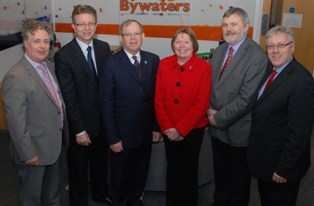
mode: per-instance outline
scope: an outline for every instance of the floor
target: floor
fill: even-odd
[[[9,150],[9,139],[7,131],[0,130],[0,201],[0,206],[16,206],[20,205],[19,203],[18,184],[18,179],[16,173],[15,165],[10,158]],[[297,206],[314,206],[314,166],[312,165],[306,176],[303,179],[301,183]],[[214,188],[214,182],[209,182],[199,187],[199,201],[198,206],[207,206],[211,205]],[[145,206],[161,206],[165,205],[165,192],[158,192],[146,191],[144,195],[143,200]],[[68,206],[68,192],[65,188],[67,183],[66,168],[64,151],[63,150],[61,165],[62,171],[61,186],[60,190],[62,206]],[[250,202],[249,206],[260,206],[258,192],[257,194],[256,180],[252,178],[251,195]],[[90,206],[105,206],[105,204],[90,202]],[[312,152],[314,148],[314,135],[312,135]],[[312,154],[312,161],[314,161],[314,158]]]

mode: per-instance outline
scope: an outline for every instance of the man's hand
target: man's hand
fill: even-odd
[[[162,136],[160,132],[157,132],[153,131],[152,134],[152,141],[155,142],[161,142],[162,140]]]
[[[81,145],[82,146],[90,146],[88,145],[92,143],[90,139],[88,134],[86,133],[83,134],[78,136],[76,136],[76,140],[77,144]]]
[[[212,109],[208,109],[207,114],[210,125],[214,127],[217,127],[217,124],[214,118],[214,115],[219,111]]]
[[[29,160],[25,161],[25,164],[29,166],[34,166],[38,165],[39,161],[39,160],[38,156],[35,156],[35,157]]]
[[[274,171],[272,179],[274,182],[282,184],[282,183],[286,183],[287,181],[288,180],[280,176],[275,172]]]
[[[123,150],[122,141],[120,141],[114,144],[110,145],[110,148],[113,152],[118,153],[122,151]]]

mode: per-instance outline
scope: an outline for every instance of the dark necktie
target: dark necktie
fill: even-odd
[[[263,92],[265,92],[265,91],[269,86],[272,82],[277,72],[275,71],[277,70],[272,70],[272,73],[271,73],[269,78],[264,88]]]
[[[228,55],[226,60],[221,70],[219,78],[220,79],[228,66],[231,61],[232,57],[233,57],[233,53],[234,49],[231,47],[230,47]]]
[[[88,46],[87,51],[88,52],[87,55],[87,60],[89,68],[89,69],[94,77],[95,78],[97,79],[97,76],[94,64],[93,62],[91,48],[92,50],[91,46]]]
[[[140,80],[142,80],[142,71],[141,66],[137,58],[137,56],[132,56],[132,57],[134,60],[134,67]]]

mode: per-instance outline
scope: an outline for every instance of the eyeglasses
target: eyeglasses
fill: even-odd
[[[89,23],[74,23],[77,27],[84,28],[87,26],[90,27],[94,27],[96,24],[96,22],[91,22]]]
[[[138,37],[142,35],[142,32],[137,32],[135,33],[125,33],[121,35],[124,37],[130,38],[133,37]]]
[[[291,41],[285,44],[284,43],[276,45],[268,45],[267,44],[266,49],[273,50],[276,48],[279,49],[283,49],[284,48],[293,42],[294,41]]]

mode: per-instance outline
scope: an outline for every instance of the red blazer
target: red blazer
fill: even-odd
[[[176,128],[180,134],[184,137],[194,128],[200,128],[206,126],[208,122],[206,115],[210,100],[212,72],[211,65],[194,54],[182,67],[178,63],[177,55],[173,55],[165,58],[160,62],[157,75],[155,97],[155,110],[156,118],[163,134],[168,128]]]

